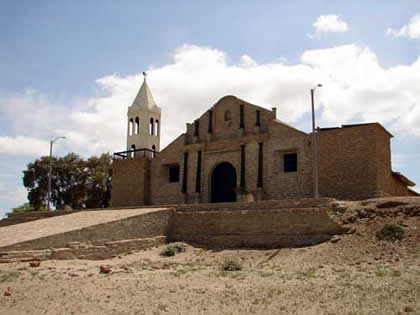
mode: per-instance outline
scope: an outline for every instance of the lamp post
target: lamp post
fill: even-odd
[[[312,115],[312,151],[313,159],[312,157],[313,171],[313,192],[314,198],[319,198],[319,177],[318,152],[317,139],[315,131],[315,118],[314,97],[314,93],[317,87],[322,87],[322,84],[317,84],[315,87],[310,90],[311,92]]]
[[[52,168],[52,155],[53,145],[57,140],[61,139],[65,139],[67,137],[65,137],[61,136],[63,137],[58,137],[53,140],[50,141],[50,149],[49,164],[48,183],[48,194],[47,209],[50,210],[51,191],[51,186]]]

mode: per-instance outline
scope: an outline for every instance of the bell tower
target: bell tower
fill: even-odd
[[[146,80],[147,74],[143,71],[144,80],[131,106],[128,107],[127,118],[128,116],[127,135],[127,151],[139,149],[148,149],[155,152],[159,152],[160,148],[161,110],[156,104]]]

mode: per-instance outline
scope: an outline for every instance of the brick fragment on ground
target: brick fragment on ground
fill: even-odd
[[[112,272],[112,270],[109,266],[105,265],[101,265],[100,268],[100,273],[108,274]]]
[[[29,263],[30,267],[39,267],[40,265],[40,261],[32,261]]]

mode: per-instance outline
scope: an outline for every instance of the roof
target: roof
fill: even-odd
[[[133,107],[137,107],[143,109],[149,110],[150,111],[159,112],[161,111],[159,107],[156,104],[146,80],[146,77],[144,77],[144,80],[142,85],[140,89],[131,106]]]
[[[376,125],[380,127],[384,131],[392,138],[393,136],[390,132],[383,127],[380,123],[376,122],[370,122],[372,123],[368,123],[350,124],[343,125],[340,127],[330,127],[318,128],[318,130],[323,131],[336,130],[334,129],[346,128],[357,127],[371,125]]]
[[[404,184],[411,187],[415,186],[416,184],[400,173],[398,172],[394,172],[393,170],[392,174],[395,178]]]

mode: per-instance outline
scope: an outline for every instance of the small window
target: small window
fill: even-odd
[[[242,103],[240,106],[240,129],[243,129],[244,127],[244,106]]]
[[[194,136],[199,136],[199,120],[195,120],[194,123]]]
[[[297,153],[292,153],[290,154],[284,154],[284,172],[297,172]]]
[[[224,121],[231,121],[231,119],[232,119],[230,110],[226,110],[224,116]]]
[[[131,151],[133,152],[130,152],[130,157],[133,158],[136,156],[136,152],[135,149],[136,151],[136,146],[133,144],[131,147]]]
[[[129,126],[128,135],[131,136],[133,135],[134,127],[134,120],[131,118],[129,121]]]
[[[173,166],[169,166],[169,182],[171,183],[175,182],[179,182],[179,176],[180,170],[179,165],[175,165]]]
[[[257,110],[256,113],[256,126],[259,126],[257,127],[261,126],[260,115],[260,110]]]
[[[136,117],[135,120],[135,132],[134,132],[136,135],[139,134],[139,128],[140,126],[139,117]]]
[[[149,130],[149,134],[152,135],[154,134],[154,122],[153,118],[150,118]]]

